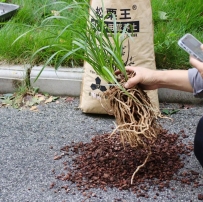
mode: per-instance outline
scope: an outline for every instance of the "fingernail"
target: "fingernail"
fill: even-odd
[[[129,84],[127,83],[125,83],[124,87],[127,88],[129,88]]]

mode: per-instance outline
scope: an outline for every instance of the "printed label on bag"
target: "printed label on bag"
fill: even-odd
[[[130,32],[132,33],[132,37],[136,37],[138,35],[134,32],[139,32],[140,30],[140,21],[132,21],[131,12],[132,9],[125,8],[125,9],[107,8],[106,9],[106,13],[107,17],[104,23],[105,23],[108,29],[107,31],[110,32],[114,32],[114,28],[113,15],[115,16],[116,20],[116,26],[117,32],[119,32],[121,33],[126,25],[128,25],[126,31],[130,33]],[[101,19],[103,16],[103,9],[104,8],[96,6],[98,7],[95,9],[96,15],[100,17]],[[92,18],[90,22],[95,23],[95,27],[97,22],[96,20]],[[136,10],[137,8],[136,4],[135,6],[134,4],[133,9]],[[119,14],[120,17],[118,17],[118,12]],[[110,20],[112,21],[107,21]]]

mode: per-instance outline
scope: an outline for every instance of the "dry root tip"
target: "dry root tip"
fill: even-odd
[[[151,151],[150,151],[147,156],[144,162],[142,162],[144,163],[137,167],[137,168],[133,174],[131,178],[131,184],[133,184],[134,177],[136,173],[140,170],[140,168],[144,167],[144,166],[147,162],[151,154]]]

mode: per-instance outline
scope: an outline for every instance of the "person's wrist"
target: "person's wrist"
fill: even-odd
[[[153,79],[154,81],[153,82],[155,86],[156,84],[157,88],[161,88],[164,83],[163,77],[164,78],[165,77],[164,73],[165,75],[165,71],[159,70],[157,70],[153,72]]]

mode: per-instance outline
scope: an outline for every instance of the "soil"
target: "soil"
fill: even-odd
[[[144,148],[133,148],[128,145],[123,146],[120,140],[120,136],[117,134],[110,138],[109,134],[97,135],[92,138],[91,142],[87,143],[80,142],[71,144],[61,148],[61,154],[53,158],[56,160],[63,158],[64,173],[55,176],[57,180],[61,180],[66,182],[70,182],[87,198],[94,197],[95,194],[91,191],[91,188],[99,188],[103,190],[107,190],[107,187],[116,188],[119,190],[128,190],[134,193],[138,197],[142,197],[149,198],[148,191],[153,188],[155,194],[153,199],[156,199],[160,192],[166,188],[172,190],[176,189],[170,185],[170,181],[175,180],[183,184],[192,184],[194,188],[203,185],[198,182],[197,177],[200,174],[196,171],[183,169],[184,165],[184,160],[193,150],[193,143],[185,144],[183,143],[183,139],[187,137],[183,131],[177,134],[169,134],[164,129],[152,147],[152,154],[144,167],[140,169],[134,178],[133,184],[130,183],[132,175],[136,169],[146,158],[147,152]],[[66,190],[66,192],[71,192],[70,186],[65,185],[60,188]],[[198,199],[203,200],[202,194],[198,194]],[[50,188],[54,187],[56,183],[51,183]],[[72,159],[72,163],[71,165],[67,159]]]

